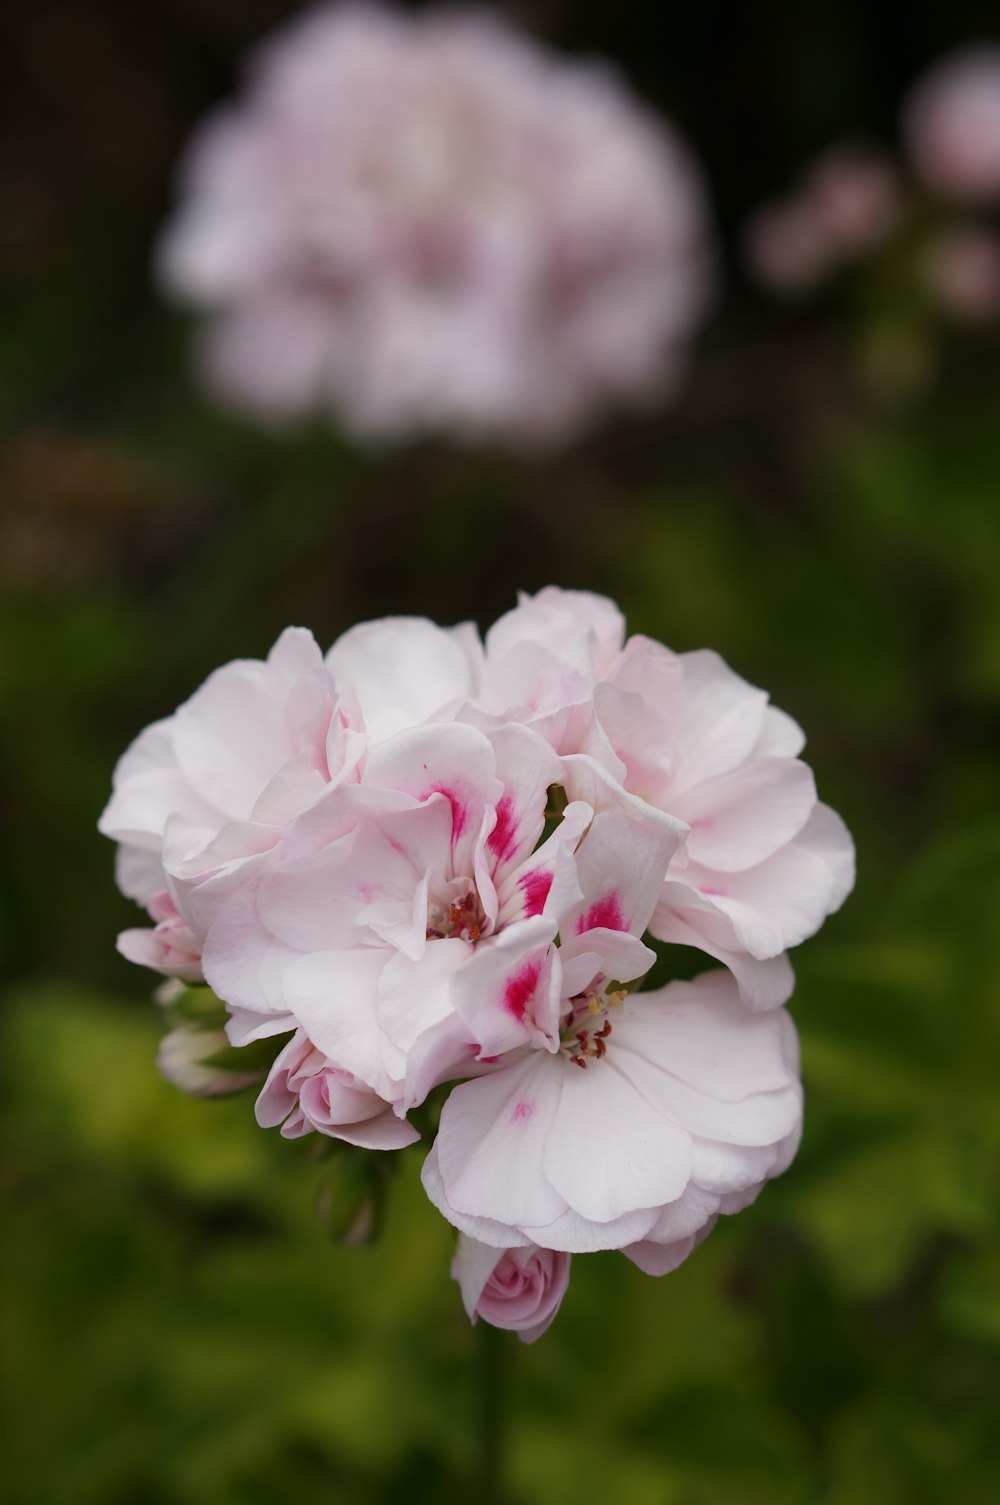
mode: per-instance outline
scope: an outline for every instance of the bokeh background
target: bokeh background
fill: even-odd
[[[845,910],[795,957],[807,1100],[806,1140],[793,1169],[672,1276],[653,1282],[614,1254],[580,1259],[559,1322],[536,1347],[511,1354],[507,1487],[511,1500],[639,1505],[898,1505],[1000,1499],[997,1047],[1000,1035],[996,733],[1000,730],[1000,341],[996,328],[949,332],[866,290],[783,309],[747,285],[736,250],[743,218],[823,147],[846,134],[893,141],[900,95],[936,56],[997,26],[993,2],[898,8],[863,0],[673,7],[650,0],[527,0],[506,12],[565,50],[608,54],[690,140],[708,175],[726,283],[676,403],[545,458],[423,443],[363,454],[320,423],[270,435],[213,409],[190,374],[190,322],[162,305],[150,278],[151,247],[171,202],[175,157],[197,119],[235,86],[241,54],[294,8],[261,0],[9,0],[0,28],[11,131],[3,148],[0,520],[2,794],[4,1174],[10,1201],[4,1238],[5,1498],[20,1505],[153,1505],[473,1499],[478,1427],[474,1340],[447,1274],[450,1232],[421,1196],[416,1153],[404,1157],[383,1238],[368,1251],[336,1247],[315,1215],[321,1173],[307,1150],[256,1130],[248,1096],[209,1104],[183,1098],[157,1077],[149,977],[115,955],[114,934],[134,919],[112,884],[112,849],[94,831],[116,756],[226,658],[262,654],[287,622],[308,624],[324,643],[356,620],[395,611],[489,623],[523,589],[554,582],[612,593],[638,629],[683,649],[711,645],[804,724],[821,789],[857,835],[860,881]]]

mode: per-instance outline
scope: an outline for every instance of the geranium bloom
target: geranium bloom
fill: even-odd
[[[480,1317],[492,1326],[517,1332],[522,1342],[532,1343],[545,1332],[556,1316],[568,1285],[571,1260],[567,1254],[530,1246],[501,1251],[462,1235],[452,1266],[452,1275],[459,1283],[466,1312],[474,1324]]]
[[[929,188],[947,198],[962,201],[1000,201],[1000,47],[983,45],[956,52],[934,66],[914,87],[904,108],[904,132],[912,163]]]
[[[513,1053],[492,1073],[454,1088],[443,1108],[438,1137],[424,1167],[423,1180],[431,1200],[458,1228],[489,1245],[514,1248],[534,1243],[569,1252],[621,1248],[652,1274],[676,1266],[716,1215],[746,1205],[767,1177],[783,1169],[796,1148],[802,1121],[795,1031],[783,1009],[755,1015],[741,1006],[732,978],[721,970],[653,992],[626,996],[584,993],[565,1018],[561,1047],[555,1054],[528,1049]],[[581,1033],[604,1048],[580,1054]]]
[[[292,1139],[313,1132],[371,1152],[404,1148],[419,1136],[407,1116],[441,1088],[440,1129],[422,1173],[430,1199],[465,1236],[455,1268],[470,1312],[534,1338],[553,1317],[566,1284],[569,1252],[617,1248],[654,1275],[676,1268],[722,1213],[737,1211],[792,1158],[801,1126],[795,1031],[781,1006],[793,982],[785,951],[813,932],[851,887],[854,851],[841,821],[818,801],[797,725],[709,651],[680,654],[626,632],[619,609],[603,597],[551,588],[520,601],[485,636],[412,618],[365,623],[342,635],[324,658],[308,632],[290,628],[266,658],[221,668],[181,709],[143,733],[121,761],[101,828],[119,842],[119,879],[156,923],[121,938],[124,953],[174,978],[208,985],[225,1007],[225,1037],[212,992],[168,984],[181,1023],[163,1044],[162,1070],[186,1090],[204,1094],[241,1086],[240,1048],[253,1043],[258,1122]],[[641,987],[658,955],[644,937],[698,948],[730,969],[654,990]]]
[[[323,6],[295,22],[256,56],[242,98],[220,110],[195,138],[183,175],[181,204],[161,248],[162,280],[175,295],[209,313],[202,360],[210,383],[232,404],[273,420],[311,411],[334,411],[355,434],[372,437],[429,429],[533,439],[570,435],[615,401],[646,401],[676,381],[686,344],[707,300],[707,256],[701,186],[693,166],[671,132],[642,108],[608,69],[560,60],[486,13],[410,15],[370,6]]]

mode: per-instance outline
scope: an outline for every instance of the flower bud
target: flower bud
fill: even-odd
[[[228,1095],[255,1086],[263,1080],[266,1070],[256,1064],[256,1054],[237,1050],[230,1046],[223,1029],[188,1021],[177,1026],[162,1038],[158,1055],[159,1069],[166,1080],[190,1095],[208,1097]]]
[[[451,1272],[460,1285],[465,1308],[473,1323],[480,1318],[496,1328],[517,1331],[522,1342],[531,1343],[541,1336],[555,1318],[568,1285],[571,1255],[533,1246],[499,1249],[487,1246],[466,1235],[461,1235]]]

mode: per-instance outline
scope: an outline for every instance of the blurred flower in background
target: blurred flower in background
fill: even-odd
[[[928,246],[924,264],[924,273],[929,294],[936,305],[958,320],[974,323],[990,320],[1000,314],[1000,233],[970,223],[957,225],[945,231]]]
[[[884,243],[896,229],[902,212],[902,192],[897,173],[887,154],[872,147],[847,143],[832,149],[816,162],[790,196],[762,207],[751,220],[746,235],[746,254],[752,270],[763,284],[784,295],[811,290],[845,263],[857,259]]]
[[[905,105],[903,125],[907,149],[917,174],[931,191],[947,199],[965,202],[995,202],[1000,200],[1000,46],[981,45],[962,49],[939,62],[916,84]]]
[[[671,131],[642,107],[606,65],[562,61],[487,13],[412,16],[373,6],[324,6],[299,19],[255,55],[242,98],[220,109],[195,137],[183,171],[180,204],[160,247],[160,275],[168,292],[208,314],[200,355],[206,381],[226,403],[269,421],[329,410],[355,435],[370,440],[428,430],[529,442],[570,438],[615,403],[643,404],[667,394],[681,376],[686,346],[705,308],[710,281],[706,219],[699,173]]]
[[[897,159],[880,148],[836,147],[818,161],[789,196],[761,206],[748,220],[743,237],[744,259],[755,282],[778,299],[803,304],[824,294],[847,292],[837,311],[841,327],[850,336],[841,346],[858,387],[879,402],[908,400],[933,386],[951,353],[947,327],[986,333],[1000,316],[1000,226],[995,222],[1000,193],[1000,48],[983,45],[963,48],[936,63],[910,88],[901,108],[902,149]]]

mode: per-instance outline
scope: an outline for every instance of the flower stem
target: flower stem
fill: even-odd
[[[480,1320],[477,1325],[480,1353],[481,1444],[479,1505],[501,1505],[503,1497],[502,1462],[506,1360],[505,1333]]]

